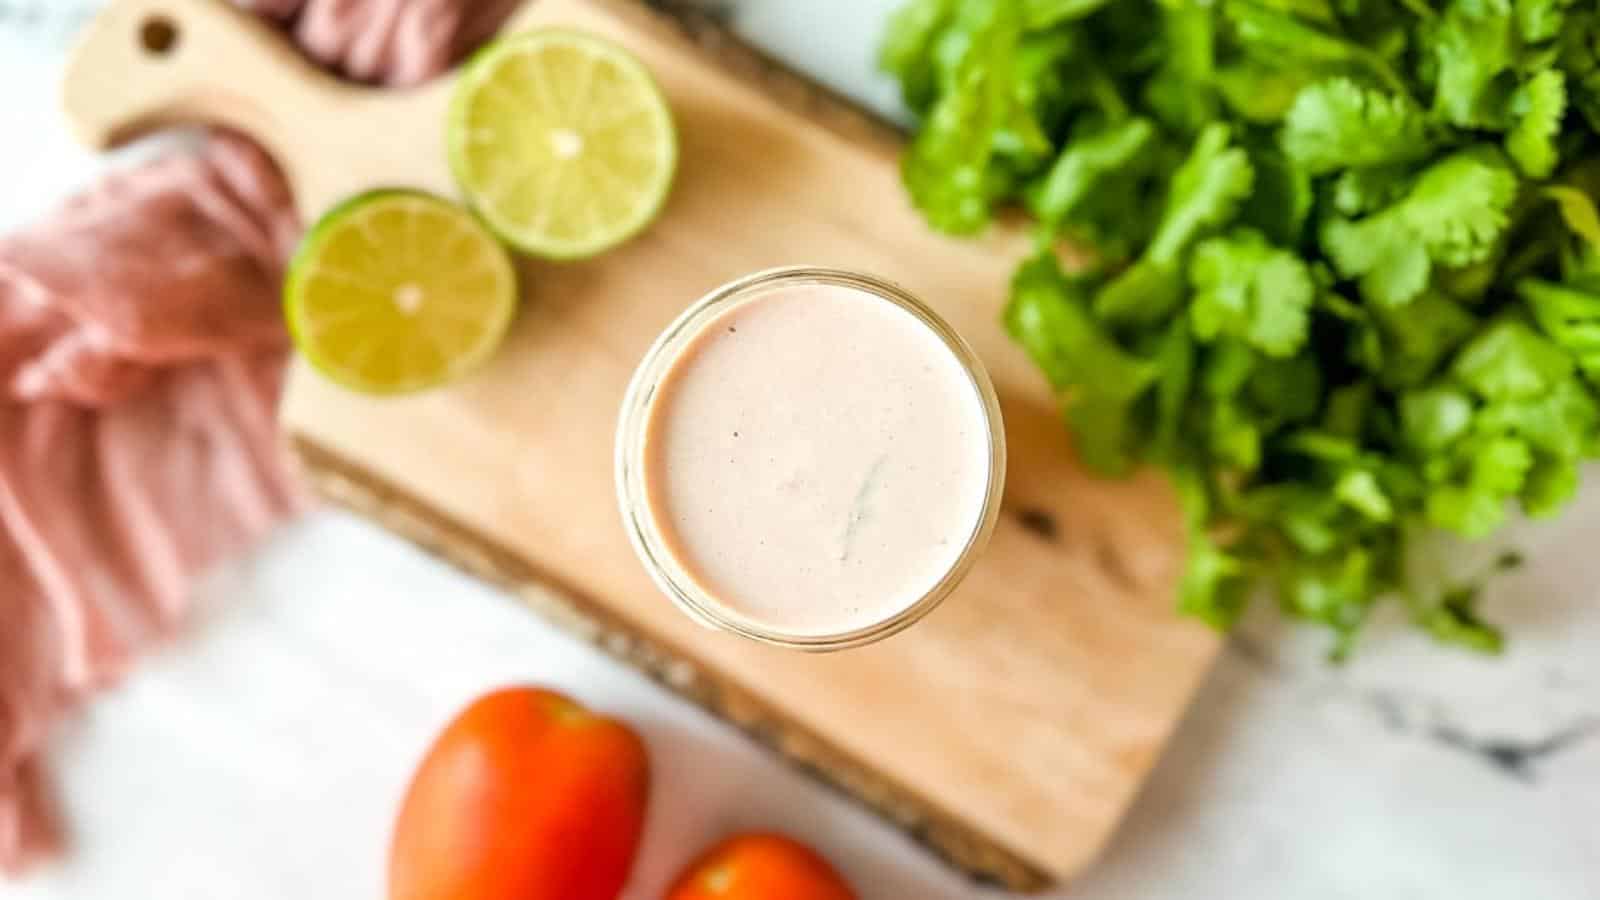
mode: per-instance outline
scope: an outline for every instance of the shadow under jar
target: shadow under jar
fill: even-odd
[[[700,623],[774,645],[817,651],[855,647],[895,634],[928,613],[955,588],[986,544],[999,512],[1005,466],[1003,429],[993,386],[971,348],[925,304],[895,284],[859,272],[795,266],[760,272],[722,286],[697,301],[666,329],[645,355],[624,397],[616,443],[616,482],[630,541],[656,583],[679,607]]]

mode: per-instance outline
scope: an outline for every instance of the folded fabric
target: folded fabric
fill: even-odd
[[[524,0],[237,0],[243,5],[291,26],[296,41],[309,56],[337,72],[359,81],[399,86],[418,83],[442,71],[476,45],[489,37]]]
[[[122,675],[141,650],[172,632],[184,616],[194,575],[249,544],[307,503],[292,480],[275,433],[274,413],[286,347],[278,302],[280,270],[298,233],[287,189],[268,158],[243,139],[217,134],[196,150],[112,176],[24,233],[0,240],[0,871],[13,872],[59,846],[62,830],[50,794],[42,755],[58,718]],[[349,77],[388,84],[414,83],[436,74],[505,19],[518,0],[238,0],[284,25],[310,55]]]

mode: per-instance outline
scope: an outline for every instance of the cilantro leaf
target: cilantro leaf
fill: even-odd
[[[1179,587],[1179,607],[1181,611],[1219,628],[1231,626],[1243,611],[1252,584],[1246,562],[1220,548],[1208,537],[1200,533],[1191,534],[1188,550],[1188,563]]]
[[[1552,390],[1571,375],[1573,364],[1571,358],[1557,346],[1539,335],[1521,321],[1507,317],[1498,321],[1477,335],[1463,347],[1451,367],[1452,375],[1485,400],[1524,400],[1538,397]]]
[[[1493,532],[1517,504],[1528,515],[1550,515],[1573,497],[1587,462],[1600,456],[1600,6],[1564,0],[910,0],[891,22],[880,60],[921,120],[902,167],[915,207],[941,231],[978,231],[1002,204],[1020,203],[1034,216],[1038,248],[1065,241],[1089,269],[1069,277],[1044,248],[1020,265],[1004,324],[1053,385],[1082,460],[1104,473],[1152,462],[1166,466],[1179,493],[1190,551],[1179,607],[1218,627],[1230,626],[1261,587],[1273,588],[1288,613],[1333,631],[1335,660],[1346,657],[1377,602],[1401,598],[1417,626],[1443,642],[1493,652],[1504,639],[1475,607],[1486,574],[1437,585],[1405,563],[1416,536],[1437,528],[1475,537]]]
[[[1095,296],[1093,308],[1096,316],[1111,327],[1147,326],[1162,322],[1183,300],[1184,285],[1182,273],[1176,265],[1140,259],[1116,276]]]
[[[1508,210],[1516,196],[1517,184],[1514,174],[1500,155],[1487,148],[1479,147],[1464,150],[1440,160],[1422,173],[1398,209],[1405,228],[1427,248],[1432,259],[1445,266],[1462,266],[1485,259],[1508,222]]]
[[[1233,336],[1271,356],[1288,356],[1298,351],[1305,342],[1315,288],[1308,268],[1296,254],[1270,245],[1260,233],[1250,229],[1238,229],[1227,235],[1207,239],[1195,248],[1189,272],[1195,295],[1189,309],[1195,335],[1206,342],[1222,334]]]
[[[1095,314],[1114,324],[1146,324],[1161,321],[1182,298],[1183,278],[1178,266],[1186,249],[1200,234],[1225,224],[1235,216],[1243,199],[1249,194],[1253,181],[1253,169],[1244,150],[1229,146],[1229,130],[1223,125],[1208,126],[1197,138],[1188,157],[1173,174],[1161,217],[1142,257],[1103,289],[1095,301]]]
[[[1526,443],[1512,436],[1493,436],[1464,445],[1455,458],[1458,467],[1450,480],[1433,488],[1427,496],[1425,507],[1428,520],[1437,527],[1448,529],[1470,538],[1484,537],[1504,522],[1508,502],[1521,488],[1535,458]]]
[[[1596,43],[1594,36],[1599,27],[1600,11],[1586,9],[1581,13],[1573,12],[1566,16],[1557,41],[1559,67],[1567,76],[1570,103],[1586,120],[1591,130],[1600,131],[1600,44]]]
[[[1161,4],[1159,9],[1166,46],[1163,63],[1145,85],[1142,99],[1158,121],[1173,131],[1187,135],[1198,131],[1214,118],[1220,99],[1210,86],[1215,65],[1215,25],[1213,11],[1208,3]]]
[[[1408,444],[1422,453],[1434,453],[1448,448],[1467,434],[1471,425],[1474,408],[1472,399],[1461,389],[1446,384],[1406,392],[1400,396],[1400,412],[1402,427]]]
[[[1162,218],[1145,254],[1151,262],[1164,266],[1176,264],[1183,250],[1205,230],[1226,224],[1234,215],[1243,199],[1251,192],[1254,171],[1243,149],[1229,146],[1230,132],[1226,125],[1214,124],[1205,128],[1196,140],[1189,156],[1174,172]]]
[[[1377,596],[1374,587],[1376,576],[1374,555],[1364,547],[1354,546],[1328,556],[1304,558],[1284,568],[1278,581],[1282,604],[1300,617],[1325,624],[1343,639],[1354,633],[1364,621]],[[1340,646],[1347,650],[1348,640],[1341,640]]]
[[[1562,219],[1567,228],[1579,241],[1579,255],[1600,255],[1600,215],[1591,196],[1579,188],[1567,185],[1555,185],[1543,189],[1542,194],[1556,202]]]
[[[1519,35],[1524,42],[1533,44],[1549,40],[1556,37],[1561,33],[1567,7],[1571,6],[1575,0],[1515,0],[1515,15]]]
[[[1536,518],[1548,517],[1558,512],[1576,495],[1579,485],[1579,466],[1576,460],[1555,457],[1541,457],[1528,473],[1520,496],[1522,508],[1529,517]]]
[[[1322,248],[1346,277],[1360,277],[1360,290],[1364,298],[1382,306],[1397,306],[1411,302],[1427,285],[1432,269],[1427,250],[1406,227],[1403,217],[1382,213],[1356,224],[1340,218],[1328,220],[1321,233]]]
[[[1282,66],[1285,60],[1294,60],[1296,65],[1305,68],[1315,66],[1352,66],[1367,72],[1387,88],[1397,93],[1406,93],[1405,83],[1384,58],[1361,44],[1330,33],[1316,25],[1304,22],[1274,2],[1263,0],[1222,0],[1223,13],[1233,24],[1236,37],[1246,53],[1272,66]]]
[[[1045,29],[1067,21],[1084,18],[1102,7],[1110,0],[1023,0],[1025,21],[1029,29],[1038,30]]]
[[[1516,47],[1510,0],[1450,0],[1433,37],[1438,66],[1434,104],[1435,112],[1449,123],[1465,127],[1475,127],[1496,124],[1491,110],[1500,107],[1497,80],[1512,64]]]
[[[1259,468],[1266,426],[1242,396],[1257,365],[1257,358],[1241,342],[1221,340],[1206,356],[1200,387],[1206,400],[1204,438],[1213,465],[1224,470],[1250,472]]]
[[[1032,197],[1031,207],[1042,220],[1052,225],[1067,221],[1081,201],[1135,161],[1155,140],[1155,130],[1149,120],[1137,117],[1115,123],[1074,141],[1060,154]]]
[[[1493,401],[1482,407],[1474,420],[1474,429],[1481,433],[1502,433],[1516,435],[1544,455],[1564,460],[1577,460],[1587,453],[1600,425],[1600,404],[1591,392],[1575,379],[1563,379],[1546,393],[1533,397]]]
[[[965,4],[955,24],[960,41],[946,44],[960,48],[947,89],[937,100],[902,163],[902,175],[916,205],[935,228],[957,234],[975,232],[988,222],[995,198],[1006,189],[991,168],[998,136],[1014,121],[1014,99],[1009,71],[1021,34],[1021,19],[1014,1]]]
[[[1154,443],[1156,455],[1170,462],[1175,462],[1182,451],[1182,427],[1192,387],[1196,350],[1186,323],[1177,318],[1169,327],[1158,348],[1155,362],[1161,374],[1156,386],[1157,418]]]
[[[1555,142],[1566,107],[1566,94],[1564,76],[1559,70],[1549,69],[1540,72],[1521,86],[1513,96],[1510,107],[1514,125],[1504,138],[1505,151],[1530,178],[1545,178],[1553,172],[1559,159],[1559,151]]]
[[[1155,363],[1128,353],[1094,321],[1088,309],[1085,286],[1064,276],[1053,256],[1041,254],[1022,266],[1013,280],[1011,298],[1005,312],[1005,326],[1048,377],[1053,387],[1065,396],[1068,421],[1075,424],[1079,450],[1089,464],[1107,472],[1121,472],[1130,465],[1129,444],[1136,434],[1130,407],[1154,384],[1160,373]]]
[[[1517,194],[1517,178],[1501,158],[1481,147],[1457,152],[1426,168],[1401,201],[1358,222],[1335,217],[1326,223],[1321,234],[1323,248],[1345,277],[1361,277],[1362,294],[1378,304],[1395,305],[1410,301],[1425,288],[1433,264],[1461,266],[1486,259],[1509,221],[1508,211]]]
[[[1251,123],[1276,124],[1284,117],[1302,90],[1320,77],[1320,72],[1285,69],[1248,58],[1219,66],[1212,76],[1212,82],[1224,102],[1235,115]]]
[[[1360,468],[1350,468],[1341,473],[1334,485],[1333,495],[1343,504],[1376,522],[1388,522],[1394,518],[1395,505],[1381,486],[1376,475],[1372,470]]]
[[[1257,228],[1271,241],[1287,246],[1299,246],[1315,200],[1312,178],[1306,171],[1290,162],[1276,147],[1268,144],[1256,144],[1248,148],[1253,175],[1252,191],[1240,210],[1239,221]]]
[[[1475,585],[1469,587],[1447,591],[1438,604],[1420,617],[1419,624],[1441,642],[1461,646],[1484,653],[1497,654],[1503,650],[1504,638],[1500,629],[1486,622],[1478,615],[1476,607],[1481,594],[1481,586]]]
[[[1458,302],[1436,291],[1428,290],[1402,308],[1375,307],[1370,311],[1377,324],[1383,351],[1382,365],[1371,370],[1380,382],[1393,388],[1403,388],[1425,383],[1439,369],[1441,364],[1466,340],[1473,335],[1480,322]]]
[[[1332,208],[1343,217],[1352,218],[1379,210],[1400,200],[1410,188],[1413,179],[1410,171],[1402,167],[1385,167],[1381,168],[1351,169],[1341,172],[1329,187],[1329,200]]]
[[[1516,290],[1527,305],[1542,332],[1552,341],[1567,351],[1589,377],[1600,386],[1600,295],[1543,280],[1528,278],[1518,282]]]
[[[1314,84],[1301,91],[1287,113],[1280,139],[1285,155],[1314,176],[1347,168],[1362,168],[1411,162],[1431,155],[1432,141],[1423,113],[1407,98],[1361,87],[1348,78],[1336,78]]]
[[[900,8],[891,16],[885,38],[880,48],[878,59],[879,68],[897,77],[901,83],[903,100],[908,108],[920,114],[925,113],[937,97],[937,64],[931,48],[953,15],[955,0],[913,0]]]

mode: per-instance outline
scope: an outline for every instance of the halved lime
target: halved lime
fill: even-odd
[[[633,237],[656,216],[669,191],[677,159],[676,135],[668,104],[647,69],[627,51],[595,36],[559,29],[540,29],[508,36],[484,48],[465,66],[455,89],[446,135],[448,158],[459,186],[486,223],[506,241],[529,254],[561,260],[591,256]]]
[[[284,288],[286,318],[296,347],[314,367],[338,383],[365,393],[396,393],[417,390],[452,380],[483,362],[503,339],[517,303],[516,275],[508,252],[468,211],[431,195],[397,190],[361,194],[328,211],[309,231],[290,262]]]

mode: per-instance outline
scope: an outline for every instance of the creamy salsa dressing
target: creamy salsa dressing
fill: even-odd
[[[650,515],[679,566],[720,604],[779,632],[801,636],[839,634],[888,620],[918,601],[952,569],[983,520],[990,467],[990,431],[981,394],[959,359],[936,333],[911,313],[867,291],[828,283],[773,286],[711,320],[668,367],[648,411],[643,475]]]

